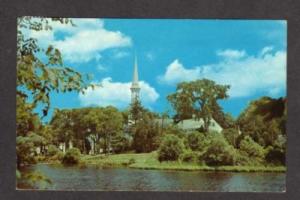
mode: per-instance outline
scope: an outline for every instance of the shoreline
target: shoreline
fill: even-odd
[[[191,171],[195,172],[199,171],[210,172],[247,172],[251,173],[260,172],[264,172],[285,173],[286,171],[286,167],[284,166],[219,166],[215,167],[211,166],[204,166],[188,164],[184,165],[172,165],[174,166],[167,165],[167,166],[163,164],[160,166],[145,166],[132,164],[132,165],[121,164],[109,163],[98,164],[92,163],[80,163],[76,165],[66,166],[58,162],[39,162],[35,164],[32,165],[42,164],[43,165],[58,165],[66,167],[78,167],[80,168],[95,167],[99,169],[120,168],[134,169],[149,170],[161,170],[184,171]]]
[[[190,162],[170,161],[160,162],[155,158],[155,153],[151,153],[131,154],[116,154],[107,156],[99,155],[83,155],[77,165],[73,165],[73,167],[85,168],[91,166],[101,169],[100,168],[106,169],[109,168],[127,168],[131,169],[152,170],[162,170],[185,171],[197,171],[220,172],[273,172],[286,173],[286,166],[229,166],[212,166],[200,165],[194,162]],[[57,160],[46,160],[35,163],[37,164],[60,165],[64,166]]]

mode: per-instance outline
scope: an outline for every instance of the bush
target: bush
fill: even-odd
[[[34,144],[29,137],[18,136],[16,139],[16,145],[17,161],[17,165],[19,169],[22,165],[32,164],[36,162],[34,155],[35,155],[35,148]]]
[[[81,154],[79,149],[75,148],[70,148],[72,149],[68,149],[65,154],[62,160],[62,163],[68,165],[78,164],[80,159],[80,154]]]
[[[163,161],[171,161],[178,160],[179,157],[182,153],[184,149],[184,146],[182,140],[178,137],[174,135],[166,135],[163,139],[158,151],[158,159],[160,162]]]
[[[206,134],[202,133],[196,131],[191,133],[187,136],[187,141],[188,147],[192,149],[194,151],[204,151],[208,144],[208,140],[205,135]]]
[[[54,145],[49,145],[48,149],[47,150],[47,155],[49,156],[53,156],[57,154],[60,150]]]
[[[194,162],[196,160],[197,154],[196,152],[190,151],[185,151],[184,153],[180,155],[180,159],[184,162]]]
[[[241,141],[240,146],[240,150],[246,152],[248,156],[253,158],[253,157],[258,159],[262,159],[264,156],[264,150],[262,146],[261,146],[252,139],[251,137],[247,136]]]
[[[58,151],[57,154],[56,154],[50,158],[51,160],[58,161],[62,161],[64,157],[64,153],[62,151]]]
[[[130,165],[136,163],[136,160],[134,158],[130,158],[128,164]]]
[[[236,154],[235,149],[230,145],[228,143],[225,138],[221,135],[220,134],[218,135],[213,135],[215,136],[210,139],[210,145],[202,156],[199,157],[199,162],[202,162],[202,158],[204,160],[207,165],[215,166],[224,165],[233,165],[235,164]]]
[[[284,150],[277,147],[273,148],[274,147],[269,147],[271,148],[268,148],[265,158],[266,161],[273,164],[278,165],[285,165],[285,152]]]

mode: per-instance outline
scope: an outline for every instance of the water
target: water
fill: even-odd
[[[35,170],[42,173],[52,180],[52,184],[48,185],[46,189],[55,190],[97,190],[120,191],[195,191],[250,192],[283,192],[285,189],[285,173],[246,173],[224,172],[209,172],[199,171],[195,172],[181,171],[150,170],[146,170],[123,168],[99,169],[91,166],[86,168],[70,167],[65,167],[58,165],[37,164],[31,167],[29,170]],[[18,188],[22,188],[21,184],[19,184]]]

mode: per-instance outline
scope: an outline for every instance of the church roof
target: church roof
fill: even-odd
[[[202,128],[200,127],[204,127],[204,123],[203,119],[190,118],[192,119],[187,119],[183,120],[178,123],[177,124],[178,128],[182,129],[183,130],[196,130]],[[222,131],[222,127],[213,119],[211,119],[209,127],[209,130],[214,131],[220,132]]]

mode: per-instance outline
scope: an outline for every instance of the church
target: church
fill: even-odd
[[[174,120],[169,118],[165,119],[155,119],[155,121],[160,127],[164,127],[172,125],[176,125],[178,128],[183,130],[184,131],[189,132],[193,131],[198,130],[204,127],[204,123],[203,119],[197,119],[194,117],[190,118],[192,119],[188,119],[182,120],[175,124]],[[131,104],[132,106],[135,101],[140,100],[140,91],[141,89],[139,85],[138,72],[138,68],[137,57],[135,56],[134,64],[133,75],[132,83],[130,88],[131,92]],[[217,132],[221,132],[223,129],[214,119],[211,119],[209,130]],[[128,124],[128,125],[132,125],[134,123],[133,120],[129,119]]]

